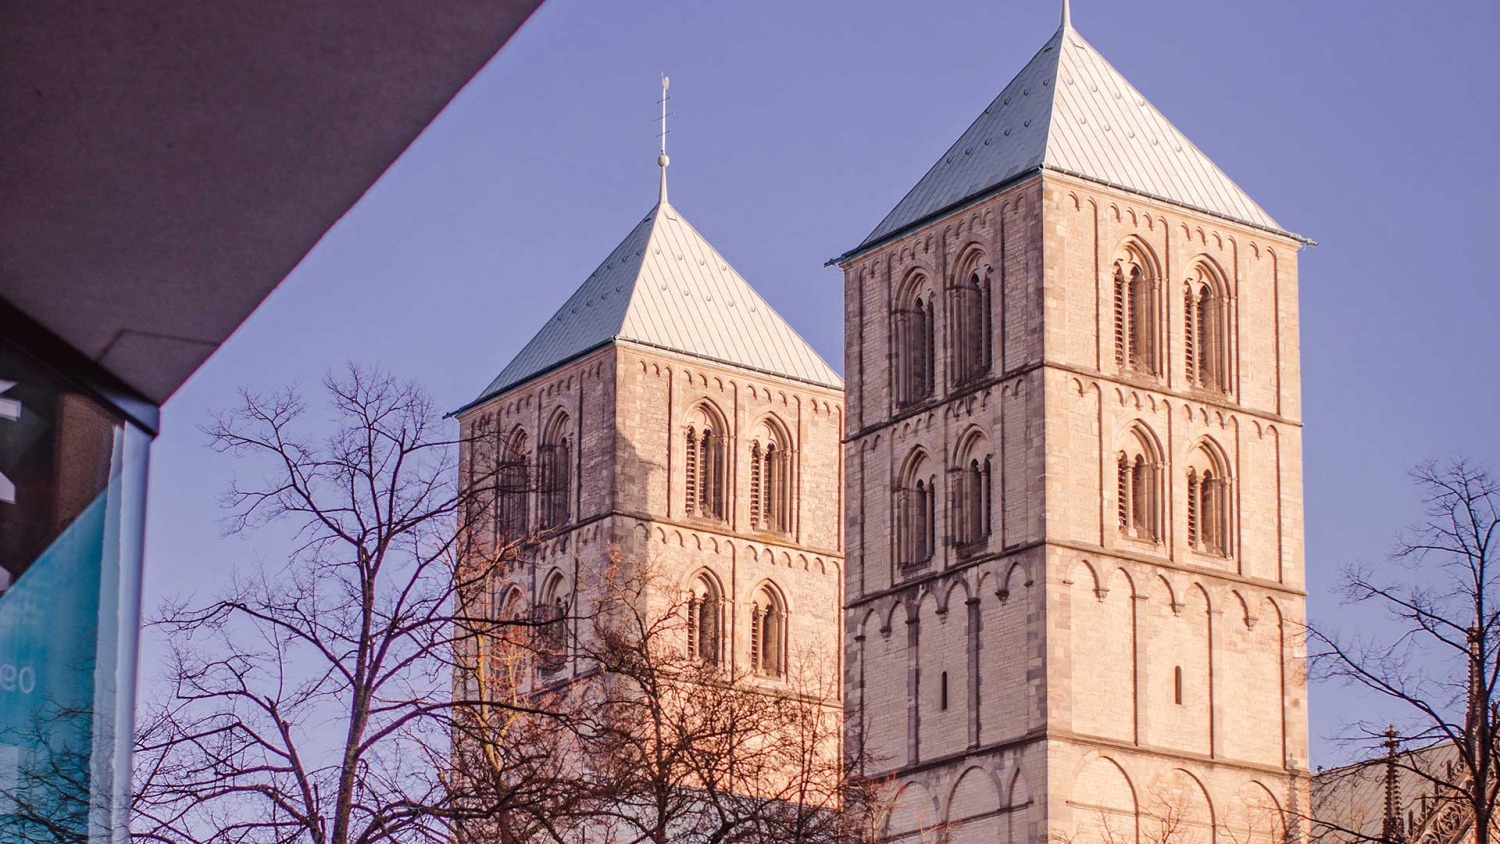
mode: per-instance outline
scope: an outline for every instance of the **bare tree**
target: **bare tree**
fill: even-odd
[[[566,839],[625,844],[679,842],[785,842],[805,844],[865,841],[866,816],[878,801],[875,790],[866,791],[843,759],[841,703],[835,678],[811,657],[790,659],[783,676],[773,681],[692,653],[687,646],[689,605],[650,561],[627,561],[614,551],[592,582],[578,591],[579,634],[573,652],[581,669],[572,678],[539,687],[552,696],[549,709],[567,714],[576,799],[548,832]]]
[[[1309,632],[1311,668],[1321,675],[1376,694],[1396,713],[1393,725],[1359,721],[1348,724],[1340,739],[1373,755],[1376,749],[1388,746],[1387,758],[1376,759],[1433,800],[1461,807],[1471,825],[1474,844],[1489,844],[1494,827],[1498,794],[1496,686],[1500,678],[1500,562],[1495,545],[1500,488],[1486,469],[1462,460],[1441,466],[1429,462],[1411,473],[1424,498],[1424,520],[1400,534],[1394,551],[1382,566],[1356,565],[1347,569],[1342,590],[1345,603],[1366,606],[1386,615],[1387,625],[1370,624],[1360,636],[1315,626]],[[1363,822],[1342,816],[1336,807],[1326,807],[1312,819],[1317,828],[1344,840],[1387,841],[1405,838],[1400,805],[1396,806],[1395,824]],[[1326,774],[1324,778],[1364,776],[1361,765]]]
[[[292,548],[285,559],[236,576],[227,593],[205,604],[171,603],[151,623],[171,649],[163,693],[144,709],[137,749],[138,791],[132,829],[138,840],[340,844],[450,840],[460,822],[520,812],[538,793],[531,779],[548,771],[544,752],[511,752],[508,740],[495,760],[506,775],[465,782],[460,790],[451,779],[455,733],[494,733],[498,711],[526,710],[533,702],[513,697],[485,699],[452,686],[454,668],[472,661],[475,641],[496,635],[501,622],[474,602],[494,568],[507,564],[519,539],[493,529],[499,480],[492,466],[473,467],[460,479],[459,444],[421,389],[380,372],[353,367],[325,380],[329,417],[321,420],[294,389],[267,395],[244,393],[240,404],[205,427],[215,451],[235,456],[261,480],[233,486],[224,498],[228,533],[270,535]]]

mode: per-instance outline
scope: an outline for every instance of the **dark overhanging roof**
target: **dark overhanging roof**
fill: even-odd
[[[0,198],[0,297],[153,403],[164,402],[245,319],[534,11],[542,0],[320,0],[308,3],[206,3],[166,0],[132,2],[22,0],[0,8]]]

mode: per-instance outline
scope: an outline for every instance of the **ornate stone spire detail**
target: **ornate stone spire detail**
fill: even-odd
[[[1402,817],[1400,791],[1397,762],[1400,743],[1395,726],[1391,724],[1385,734],[1384,746],[1387,752],[1385,778],[1385,806],[1382,838],[1385,844],[1405,844],[1405,830]]]

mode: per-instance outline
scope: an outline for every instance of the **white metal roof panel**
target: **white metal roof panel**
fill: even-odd
[[[481,401],[611,341],[627,340],[743,368],[837,389],[844,385],[838,375],[671,205],[662,199],[479,396]]]
[[[1064,24],[992,103],[858,248],[865,248],[1020,175],[1041,167],[1084,177],[1274,231],[1284,230],[1148,101],[1068,23]]]

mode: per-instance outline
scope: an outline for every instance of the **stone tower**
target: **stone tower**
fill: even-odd
[[[901,789],[889,823],[892,840],[974,842],[1106,841],[1197,844],[1273,839],[1289,814],[1305,810],[1306,722],[1301,625],[1304,601],[1297,257],[1304,240],[1284,230],[1176,129],[1073,28],[1066,12],[1059,30],[862,244],[845,255],[848,530],[846,720],[869,773],[893,776]]]
[[[588,669],[577,657],[578,625],[562,608],[583,603],[613,554],[630,564],[650,562],[655,576],[669,582],[662,601],[693,603],[687,651],[738,676],[750,674],[772,691],[787,683],[795,662],[812,663],[832,680],[825,693],[836,708],[842,671],[842,387],[839,377],[667,201],[664,153],[660,200],[479,396],[457,414],[467,442],[461,471],[496,465],[501,487],[479,529],[494,535],[535,537],[489,588],[491,612],[561,618],[543,630],[553,644],[526,683],[565,684]]]

